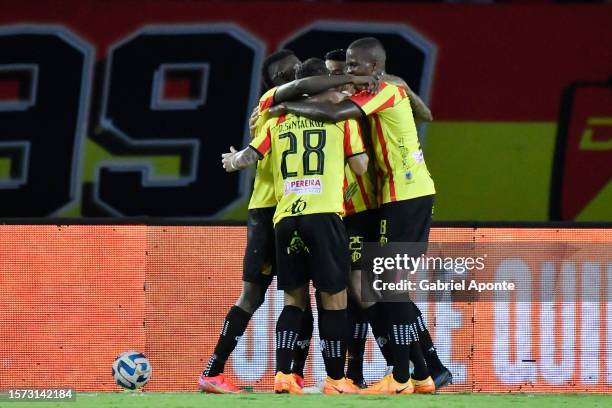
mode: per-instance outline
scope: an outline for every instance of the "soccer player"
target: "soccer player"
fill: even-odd
[[[223,156],[224,167],[229,171],[241,169],[270,154],[272,158],[276,193],[278,203],[274,218],[277,250],[278,288],[285,290],[285,306],[277,322],[276,335],[277,372],[274,387],[276,392],[303,393],[290,374],[290,360],[301,318],[309,300],[308,285],[310,279],[319,292],[323,311],[318,319],[323,357],[328,375],[322,391],[327,394],[354,393],[359,389],[344,376],[346,348],[346,286],[349,268],[349,261],[346,232],[340,216],[343,211],[343,187],[345,158],[356,174],[363,174],[367,168],[367,158],[356,121],[349,120],[332,123],[308,120],[292,114],[270,119],[266,124],[266,133],[260,133],[250,146],[238,153],[233,152]],[[309,75],[307,67],[303,67],[302,75]]]
[[[367,172],[371,177],[355,177],[347,167],[348,192],[351,194],[345,194],[345,200],[348,200],[347,212],[344,219],[347,229],[352,260],[351,293],[360,298],[356,299],[366,310],[369,305],[360,301],[361,267],[360,263],[362,242],[369,242],[377,240],[378,225],[373,225],[379,222],[372,209],[378,207],[373,202],[376,198],[375,191],[376,183],[371,171]],[[365,333],[367,333],[367,320],[364,315],[357,312],[352,313],[354,303],[349,301],[349,321],[353,317],[352,323],[354,328],[353,335],[348,347],[348,365],[347,376],[359,384],[358,376],[362,371],[361,367],[365,346]],[[413,303],[418,322],[417,326],[421,349],[438,389],[452,382],[452,374],[440,361],[421,313],[417,306]],[[429,122],[433,120],[431,111],[418,95],[412,91],[403,79],[380,70],[382,80],[396,85],[404,89],[408,95],[415,121],[420,122]],[[389,339],[380,322],[375,321],[381,319],[381,314],[376,307],[366,313],[373,321],[373,333],[389,367],[393,364],[387,344]],[[337,49],[326,53],[325,59],[326,66],[332,75],[342,75],[346,70],[346,51],[342,49]],[[370,139],[369,126],[362,125],[363,133],[368,135],[363,137],[367,147]],[[354,213],[355,217],[349,216]]]
[[[361,298],[361,254],[363,242],[377,242],[378,225],[376,187],[376,171],[374,161],[371,161],[368,170],[364,175],[357,175],[353,173],[349,166],[345,166],[345,185],[344,189],[345,211],[344,222],[349,239],[349,249],[351,260],[351,270],[349,280],[349,294],[347,311],[349,323],[349,336],[347,342],[347,378],[351,379],[359,388],[367,388],[363,375],[363,362],[368,330],[368,321],[372,319],[372,328],[373,334],[388,366],[392,365],[392,354],[388,342],[385,316],[379,305],[363,302]],[[343,75],[345,71],[346,52],[342,49],[336,49],[325,54],[325,65],[330,75]],[[365,119],[360,119],[360,126],[367,153],[371,158],[373,152],[370,138],[369,125]],[[352,95],[356,91],[351,84],[342,88],[342,101]],[[367,314],[363,309],[370,309]]]
[[[367,84],[372,87],[375,83],[371,77],[359,78],[344,75],[333,78],[326,78],[328,71],[323,60],[316,58],[310,58],[299,65],[296,70],[296,81],[279,87],[276,98],[288,100],[310,96],[310,100],[318,99],[338,102],[345,97],[331,88],[317,95],[311,95],[317,89],[326,89],[332,87],[352,87],[357,83]],[[303,384],[303,373],[310,342],[312,336],[313,320],[309,301],[308,307],[303,316],[302,329],[296,343],[291,368],[292,373],[297,380],[299,384]],[[317,291],[317,305],[320,305],[320,295]],[[318,307],[320,317],[325,310]]]
[[[342,96],[338,97],[338,93],[333,91],[333,87],[353,87],[357,85],[366,86],[370,89],[377,83],[373,78],[344,75],[332,78],[326,77],[328,72],[322,60],[315,58],[311,58],[296,66],[296,80],[276,88],[272,98],[268,98],[264,107],[285,101],[301,98],[308,95],[312,95],[316,90],[328,89],[318,95],[310,98],[322,97],[323,99],[337,102],[341,100]],[[314,324],[309,301],[308,306],[303,316],[301,328],[294,351],[291,371],[298,384],[303,387],[304,381],[304,369],[308,352]],[[264,115],[260,117],[268,118]]]
[[[292,102],[277,106],[276,113],[287,112],[317,120],[335,122],[352,118],[369,117],[377,166],[381,174],[380,193],[380,229],[381,241],[410,242],[424,242],[428,240],[435,188],[423,158],[418,139],[409,99],[405,90],[385,81],[375,95],[362,92],[339,104]],[[418,319],[416,309],[411,301],[383,304],[388,315],[394,365],[393,373],[367,389],[365,393],[390,393],[394,394],[429,393],[435,391],[435,385],[430,375],[422,353],[417,335]],[[383,76],[385,68],[386,53],[381,43],[373,38],[363,38],[352,43],[347,51],[347,73],[354,74]],[[410,377],[410,363],[411,357],[414,364],[413,382]]]
[[[235,305],[228,312],[213,354],[198,381],[200,390],[211,393],[238,393],[243,392],[223,374],[225,363],[245,330],[253,314],[261,305],[265,298],[265,294],[275,272],[274,237],[272,218],[276,204],[270,159],[265,158],[258,163],[254,186],[249,206],[247,226],[247,244],[243,265],[243,288],[240,296]],[[277,103],[297,98],[310,91],[313,85],[319,88],[331,87],[348,83],[367,85],[373,83],[371,78],[344,76],[332,79],[311,81],[307,79],[295,82],[295,70],[300,62],[291,50],[280,50],[267,57],[262,68],[263,85],[268,89],[260,99],[255,114],[251,116],[251,130],[255,136],[266,121],[268,109]],[[294,354],[293,367],[296,382],[303,386],[303,370],[313,326],[311,310],[304,313],[300,335],[297,341],[300,346]]]
[[[365,388],[366,386],[363,376],[363,358],[368,327],[368,322],[360,306],[353,300],[354,296],[349,289],[347,313],[349,322],[347,342],[347,378],[352,380],[359,388]],[[350,184],[350,189],[345,188],[345,204],[348,199],[350,207],[345,206],[345,215],[351,215],[364,209],[376,207],[374,166],[371,162],[365,181],[351,171],[349,165],[345,166],[349,183],[345,183],[345,187]],[[299,65],[296,71],[296,78],[310,77],[306,73],[307,72],[312,76],[330,75],[327,62],[316,58],[310,58]],[[312,101],[316,100],[338,102],[347,97],[347,92],[340,92],[341,88],[354,91],[354,85],[350,83],[320,93],[316,95],[309,95],[308,100]],[[302,347],[296,347],[292,368],[292,372],[303,377],[303,369],[305,361],[305,356],[300,359],[302,355]],[[379,326],[373,326],[379,329],[380,333],[374,329],[375,333],[379,334],[381,349],[386,358],[390,361],[391,354],[389,348],[384,346],[385,341],[383,338],[386,332],[384,316],[380,313],[381,317]],[[367,189],[365,193],[370,195],[370,199],[363,203],[356,198],[347,198],[347,191],[353,192],[357,183],[361,186],[365,185]],[[361,220],[366,219],[357,216],[345,218],[345,225],[350,234],[349,239],[353,242],[355,238],[355,226],[364,224]],[[361,254],[356,252],[355,244],[349,244],[352,259],[351,268],[360,263],[354,256]],[[367,240],[373,240],[378,227],[374,219],[372,219],[370,230],[372,234]],[[310,338],[306,338],[299,336],[297,346],[309,343]],[[343,75],[344,59],[341,69],[336,71],[334,75]],[[312,331],[302,330],[301,335],[312,334]],[[312,318],[311,314],[307,312],[303,317]],[[319,306],[319,317],[324,312]],[[320,305],[320,300],[318,296],[316,304]],[[363,125],[368,126],[367,122],[359,126],[363,129]],[[363,141],[369,141],[368,135]],[[370,148],[368,153],[372,153]]]
[[[226,361],[244,332],[253,314],[262,304],[274,273],[275,254],[274,249],[274,235],[272,219],[276,205],[270,159],[259,160],[252,194],[248,208],[247,235],[247,243],[243,264],[243,284],[242,291],[234,306],[228,312],[213,354],[198,381],[200,390],[211,393],[239,393],[243,391],[225,377],[223,373]],[[265,121],[266,111],[272,106],[277,86],[293,81],[296,66],[301,62],[290,50],[282,50],[272,54],[265,59],[262,70],[264,85],[269,89],[260,99],[258,109],[259,120],[255,128],[261,127]]]

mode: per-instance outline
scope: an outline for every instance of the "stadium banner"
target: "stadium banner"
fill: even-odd
[[[111,375],[111,365],[116,356],[129,349],[145,353],[152,365],[152,377],[145,391],[196,391],[198,376],[214,349],[226,312],[239,296],[246,234],[245,226],[48,225],[1,225],[0,234],[0,389],[12,387],[73,387],[80,391],[118,391]],[[496,392],[612,392],[612,229],[493,228],[433,228],[430,242],[511,245],[521,244],[525,250],[490,253],[484,263],[486,273],[504,277],[523,287],[516,295],[500,292],[499,297],[452,301],[417,298],[441,358],[453,373],[454,383],[447,391]],[[226,371],[241,387],[271,391],[274,366],[274,326],[282,307],[282,293],[273,285],[227,363]],[[369,336],[364,366],[366,380],[370,382],[382,377],[385,366],[374,340]],[[325,375],[318,342],[316,323],[306,371],[306,384],[313,384]],[[587,256],[575,243],[607,249]],[[554,288],[554,298],[541,298],[536,294]],[[526,289],[535,294],[530,298],[523,297]]]
[[[187,217],[191,219],[244,219],[252,182],[252,172],[226,175],[217,160],[230,145],[243,146],[248,142],[247,120],[260,92],[262,59],[270,52],[284,47],[292,49],[303,59],[345,46],[360,36],[377,36],[388,50],[388,72],[401,76],[433,108],[434,122],[419,128],[426,159],[438,189],[435,220],[522,221],[572,220],[585,221],[612,221],[612,138],[612,96],[609,16],[612,5],[437,5],[301,2],[212,2],[161,0],[149,2],[78,0],[3,1],[0,22],[0,216],[5,217]]]

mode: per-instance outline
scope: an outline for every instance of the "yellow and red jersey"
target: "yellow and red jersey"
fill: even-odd
[[[345,167],[344,199],[345,207],[345,216],[349,216],[363,211],[378,208],[376,176],[376,169],[375,160],[370,160],[368,166],[368,171],[363,175],[359,176],[353,172],[348,164]],[[373,150],[367,120],[364,119],[360,121],[361,137],[364,143],[368,156],[373,158]]]
[[[256,172],[252,195],[248,207],[250,209],[274,207],[277,203],[274,191],[274,183],[271,166],[271,161],[268,157],[258,161],[256,168]],[[255,139],[268,119],[268,109],[274,105],[274,95],[277,88],[276,86],[263,94],[259,101],[259,116],[256,122]]]
[[[289,115],[269,119],[250,146],[265,158],[271,156],[276,198],[278,202],[273,221],[277,223],[285,217],[324,213],[335,213],[342,216],[344,209],[343,190],[345,158],[365,152],[357,121],[349,120],[333,123],[326,123],[288,114]]]
[[[382,204],[435,194],[434,184],[426,165],[420,145],[409,99],[404,89],[382,81],[379,91],[374,94],[363,91],[349,98],[359,106],[368,117],[372,134],[372,141],[378,172],[379,203]]]

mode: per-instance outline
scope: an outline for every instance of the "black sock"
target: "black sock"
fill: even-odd
[[[430,370],[434,372],[443,371],[445,368],[438,356],[432,340],[420,310],[416,304],[412,303],[416,315],[419,340],[423,356]]]
[[[417,342],[412,342],[410,348],[410,358],[413,364],[414,368],[412,378],[420,381],[426,379],[430,375],[428,370],[427,365],[423,356],[420,344]]]
[[[327,374],[331,378],[335,380],[344,378],[344,370],[346,355],[346,343],[345,341],[347,330],[346,308],[342,310],[325,310],[323,314],[319,317],[319,332],[320,336],[322,353]]]
[[[291,373],[291,366],[292,356],[296,341],[298,337],[303,313],[301,309],[295,306],[284,306],[284,307],[278,319],[276,327],[276,372],[282,372],[286,374]]]
[[[232,306],[226,316],[214,353],[210,358],[206,367],[202,374],[206,376],[215,376],[223,372],[226,360],[235,348],[239,339],[243,335],[252,315],[237,306]]]
[[[377,303],[372,306],[363,310],[372,329],[372,333],[382,354],[385,359],[387,366],[393,366],[393,353],[391,345],[389,341],[387,317],[384,312],[384,309],[381,303]]]
[[[368,323],[365,314],[359,305],[349,299],[347,311],[348,323],[349,329],[347,339],[347,368],[346,377],[357,383],[363,380],[363,362],[365,350],[365,346],[368,332]]]
[[[310,304],[303,314],[299,333],[293,355],[293,359],[291,368],[291,372],[304,377],[304,370],[305,364],[309,351],[310,342],[312,337],[314,320]]]
[[[416,341],[416,336],[414,324],[415,322],[414,312],[410,302],[394,302],[384,304],[384,308],[387,312],[390,320],[390,338],[393,349],[393,376],[395,380],[401,383],[405,383],[410,377],[410,351],[411,343]]]

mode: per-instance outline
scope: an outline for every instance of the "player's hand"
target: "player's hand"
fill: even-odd
[[[239,169],[235,167],[234,162],[235,159],[238,152],[233,146],[230,146],[230,152],[222,154],[222,165],[223,167],[228,173],[233,172],[239,170]]]
[[[380,80],[374,77],[370,76],[353,76],[352,83],[359,91],[366,90],[370,93],[374,93],[378,92],[380,85]]]
[[[285,105],[283,104],[279,104],[272,107],[268,110],[269,115],[275,117],[287,114],[287,110]]]
[[[249,126],[250,134],[252,138],[255,137],[256,125],[256,123],[259,117],[259,106],[255,106],[253,110],[249,119]]]

